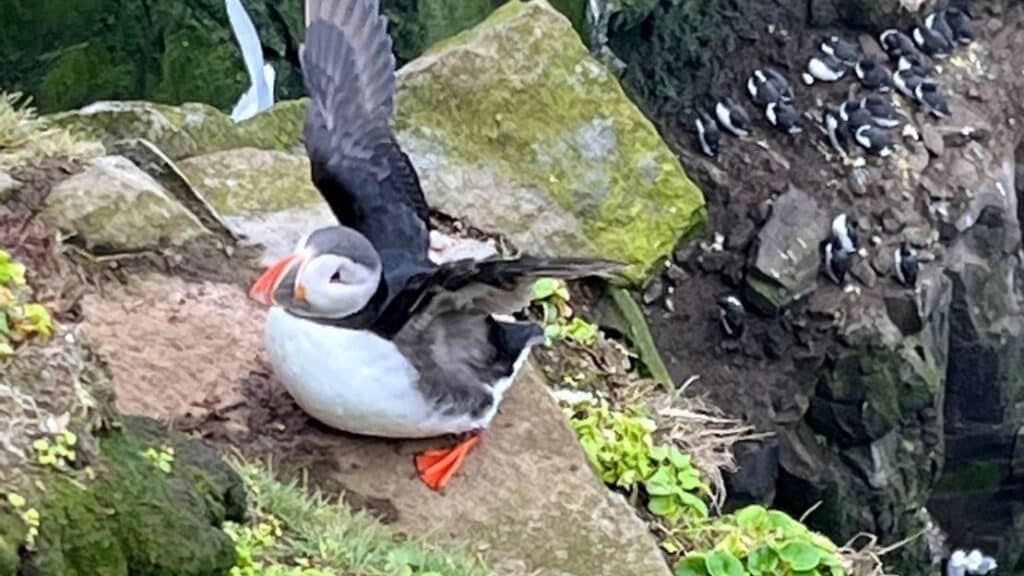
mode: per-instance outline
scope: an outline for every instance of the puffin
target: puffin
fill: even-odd
[[[840,118],[832,110],[827,110],[824,115],[823,120],[823,124],[830,143],[832,147],[840,156],[846,158],[849,154],[848,148],[849,142],[849,134],[845,125],[841,123]]]
[[[929,81],[923,81],[917,85],[914,91],[914,98],[927,109],[930,113],[939,118],[948,118],[951,114],[950,108],[946,99],[937,83]]]
[[[754,103],[760,106],[765,106],[771,103],[782,101],[782,95],[775,83],[771,82],[763,70],[758,69],[753,72],[747,82],[747,91]]]
[[[698,115],[695,121],[700,146],[703,153],[710,157],[714,157],[719,154],[721,134],[716,121],[703,111],[698,111]]]
[[[901,57],[916,54],[918,51],[913,40],[903,32],[897,29],[887,29],[881,33],[879,39],[882,46],[891,59],[895,60]]]
[[[903,241],[894,253],[894,265],[896,277],[900,284],[909,288],[914,288],[917,282],[919,266],[916,250],[911,247],[908,242]]]
[[[834,56],[827,55],[813,57],[808,63],[807,70],[803,75],[803,81],[808,86],[813,85],[815,81],[830,83],[838,81],[845,76],[846,72],[845,64]]]
[[[835,36],[832,36],[821,43],[820,48],[824,54],[834,57],[844,64],[851,66],[855,65],[861,57],[861,52],[859,46],[854,43]]]
[[[888,68],[868,58],[864,58],[857,62],[855,69],[855,73],[863,87],[869,90],[876,90],[880,92],[886,92],[892,89],[892,73]]]
[[[860,102],[860,107],[868,112],[873,122],[878,126],[885,128],[892,128],[900,125],[900,117],[889,98],[876,94],[872,94],[863,98]]]
[[[798,109],[790,103],[784,102],[772,102],[767,105],[765,113],[768,120],[772,125],[781,131],[790,134],[797,134],[802,132],[802,120],[801,115]]]
[[[848,252],[842,248],[838,240],[834,238],[826,243],[824,256],[826,276],[836,284],[841,286],[845,282],[845,278],[851,266],[854,253]]]
[[[414,167],[391,132],[395,87],[395,62],[385,20],[379,15],[376,0],[306,0],[306,36],[299,53],[310,102],[303,129],[313,182],[339,222],[316,230],[300,240],[294,251],[268,268],[252,287],[250,296],[268,307],[265,338],[267,356],[275,374],[301,408],[326,426],[361,435],[395,438],[428,438],[465,434],[455,446],[421,453],[413,460],[421,479],[430,489],[441,489],[449,482],[496,413],[503,396],[534,345],[543,341],[543,331],[536,323],[517,321],[511,316],[529,303],[532,285],[539,277],[564,278],[620,276],[620,264],[597,259],[524,256],[515,259],[461,260],[438,265],[429,260],[429,210]]]
[[[225,0],[225,3],[230,25],[241,50],[242,56],[251,84],[236,103],[230,115],[233,122],[242,122],[272,107],[274,103],[274,91],[276,72],[273,66],[264,62],[263,48],[255,26],[240,0]]]
[[[735,136],[740,137],[747,135],[750,129],[751,123],[749,116],[743,107],[730,97],[727,97],[716,104],[715,111],[718,122],[729,132]]]
[[[718,302],[720,324],[725,335],[730,338],[740,338],[745,330],[746,316],[746,310],[739,298],[733,295],[722,297]]]
[[[884,158],[891,155],[894,149],[894,143],[892,137],[886,132],[872,125],[863,125],[856,129],[854,136],[856,142],[870,154],[876,155]]]
[[[945,20],[952,32],[954,39],[959,43],[963,45],[967,45],[973,42],[974,37],[972,19],[969,13],[962,9],[955,7],[949,7],[944,11]]]

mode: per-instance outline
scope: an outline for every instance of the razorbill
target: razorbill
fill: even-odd
[[[698,116],[695,122],[699,141],[702,150],[707,156],[714,157],[718,155],[720,148],[720,142],[721,134],[717,124],[709,115],[702,111],[698,111]]]
[[[889,98],[878,94],[872,94],[867,96],[860,101],[860,107],[869,113],[873,122],[880,127],[891,128],[898,126],[900,123],[900,117]]]
[[[825,54],[834,57],[846,65],[851,66],[855,64],[861,58],[861,52],[859,46],[855,43],[843,39],[836,36],[832,36],[821,43],[820,47],[821,51]]]
[[[946,19],[944,11],[937,11],[927,16],[925,20],[925,26],[938,34],[949,44],[951,48],[956,41],[954,34]]]
[[[913,54],[901,56],[897,64],[897,70],[908,70],[919,76],[926,77],[932,73],[933,67],[925,62],[920,54]]]
[[[263,50],[257,30],[240,0],[226,0],[225,2],[231,28],[239,45],[251,85],[237,102],[231,113],[231,119],[236,123],[248,119],[273,106],[276,72],[272,66],[264,62]]]
[[[886,131],[871,125],[863,125],[856,129],[855,136],[857,143],[869,153],[875,155],[886,157],[892,154],[894,146],[893,138]]]
[[[995,571],[999,567],[996,561],[993,557],[985,555],[978,549],[974,549],[966,555],[965,562],[965,567],[968,574],[972,576],[985,576]]]
[[[831,226],[831,233],[832,239],[837,241],[839,246],[843,251],[850,252],[856,252],[859,246],[859,242],[857,232],[858,221],[855,216],[849,216],[845,213],[841,213],[833,219]]]
[[[722,298],[718,302],[720,322],[724,333],[731,338],[740,338],[745,330],[746,311],[741,301],[735,296],[730,295]]]
[[[952,49],[952,43],[940,33],[924,25],[919,25],[914,28],[912,35],[915,43],[921,51],[930,56],[941,58],[948,56]]]
[[[774,68],[764,68],[762,70],[769,83],[773,85],[778,92],[783,102],[791,102],[794,98],[794,93],[793,88],[788,79]]]
[[[888,29],[881,33],[879,38],[882,46],[891,59],[895,60],[903,56],[911,55],[917,53],[917,49],[912,39],[898,29]]]
[[[887,67],[865,57],[856,63],[855,70],[855,74],[864,88],[884,92],[891,90],[892,86],[892,73]]]
[[[945,97],[942,92],[941,88],[937,83],[929,81],[925,81],[918,84],[914,91],[915,99],[925,107],[930,112],[935,116],[941,118],[948,118],[951,114],[950,109]]]
[[[754,103],[760,106],[765,106],[771,103],[777,102],[782,100],[782,96],[776,85],[770,81],[763,70],[758,69],[748,78],[747,85],[747,91]]]
[[[744,136],[749,132],[751,124],[750,118],[745,109],[729,96],[716,103],[715,112],[718,121],[722,127],[732,134],[740,137]]]
[[[766,117],[771,124],[782,131],[791,134],[796,134],[802,132],[802,120],[800,112],[791,103],[783,102],[770,102],[766,108]]]
[[[848,121],[849,115],[853,112],[861,108],[861,102],[858,100],[847,100],[840,106],[839,111],[839,116],[844,122]]]
[[[864,126],[869,126],[873,124],[873,119],[869,111],[861,107],[857,107],[848,112],[844,120],[848,128],[851,132],[855,132],[860,128]]]
[[[950,7],[945,10],[945,19],[951,30],[956,41],[961,44],[970,44],[974,38],[972,20],[970,15],[967,11],[954,7]]]
[[[896,72],[893,77],[893,83],[897,90],[905,96],[912,99],[916,99],[916,88],[926,81],[925,77],[917,74],[911,69],[903,69]]]
[[[826,274],[835,284],[840,285],[844,283],[846,275],[851,266],[854,253],[843,250],[835,238],[826,244],[824,257]]]
[[[910,246],[908,242],[903,241],[894,253],[895,274],[899,283],[906,287],[912,288],[916,286],[919,266],[917,256],[917,252]]]
[[[807,70],[803,75],[804,84],[811,85],[816,81],[824,82],[828,83],[835,82],[844,77],[846,73],[845,65],[836,57],[830,55],[814,56],[808,63]]]
[[[823,124],[830,143],[832,147],[840,156],[844,157],[848,156],[849,133],[845,125],[841,123],[837,114],[831,111],[826,111],[823,120]]]

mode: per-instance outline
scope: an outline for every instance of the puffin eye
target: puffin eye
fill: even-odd
[[[342,279],[341,277],[340,270],[336,270],[332,275],[329,280],[330,283],[342,283]]]

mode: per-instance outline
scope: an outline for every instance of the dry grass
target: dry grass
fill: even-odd
[[[103,146],[97,142],[82,140],[67,130],[50,125],[46,120],[39,117],[31,104],[31,98],[16,92],[12,93],[2,92],[0,96],[0,170],[9,170],[22,165],[38,163],[42,159],[49,156],[59,156],[74,160],[87,160],[103,154]]]

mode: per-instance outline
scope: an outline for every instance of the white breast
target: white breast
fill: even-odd
[[[330,327],[298,318],[275,306],[268,314],[266,333],[267,354],[276,374],[299,405],[314,418],[333,428],[364,435],[401,438],[424,438],[485,428],[493,417],[505,389],[511,384],[512,378],[495,384],[494,408],[481,417],[473,418],[468,414],[446,414],[436,409],[421,393],[416,385],[419,374],[393,343],[369,332]],[[527,350],[516,364],[517,370],[527,355]]]

